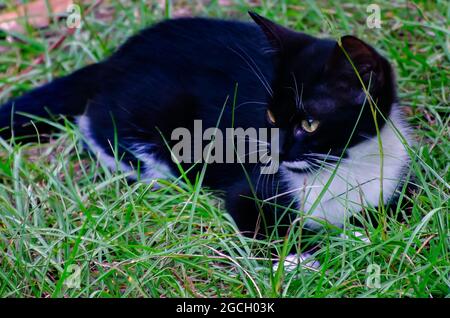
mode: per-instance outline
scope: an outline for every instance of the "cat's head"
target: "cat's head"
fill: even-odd
[[[273,95],[266,114],[268,125],[279,128],[280,134],[281,160],[286,161],[305,161],[312,154],[341,156],[345,147],[349,148],[369,137],[376,135],[376,126],[372,110],[377,107],[376,115],[378,128],[381,129],[390,113],[392,105],[396,98],[393,74],[389,62],[369,45],[353,36],[343,36],[338,44],[336,40],[320,39],[288,29],[256,14],[250,13],[255,22],[261,27],[275,52],[278,63],[277,75],[273,84]],[[372,98],[372,108],[363,89],[363,83]]]

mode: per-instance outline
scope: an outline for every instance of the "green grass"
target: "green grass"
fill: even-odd
[[[410,174],[415,176],[416,190],[414,195],[402,190],[402,200],[394,209],[397,213],[410,214],[402,224],[382,213],[385,227],[365,226],[372,242],[368,244],[354,238],[344,240],[337,235],[323,235],[313,238],[301,237],[299,230],[292,231],[289,238],[275,238],[271,241],[257,241],[237,235],[237,230],[223,208],[223,201],[196,184],[190,185],[180,182],[169,182],[155,190],[152,184],[126,183],[126,174],[112,173],[82,149],[81,136],[71,125],[59,126],[50,144],[10,144],[0,140],[0,296],[7,297],[252,297],[442,297],[450,295],[449,220],[450,143],[449,138],[449,82],[450,64],[449,29],[450,7],[447,1],[381,1],[382,29],[368,29],[365,24],[367,1],[345,4],[341,1],[263,1],[256,11],[290,27],[319,36],[354,34],[374,45],[392,61],[396,68],[401,104],[407,109],[409,122],[416,128],[416,143],[411,150]],[[168,13],[147,5],[150,1],[104,1],[114,12],[111,20],[99,19],[93,11],[84,17],[84,25],[59,48],[49,53],[49,41],[59,37],[65,21],[53,21],[48,29],[38,30],[28,26],[25,34],[14,34],[20,41],[0,40],[0,46],[11,47],[0,55],[0,102],[20,94],[43,82],[105,57],[134,32],[175,12],[182,1],[174,1]],[[315,257],[323,264],[318,270],[299,267],[295,272],[273,272],[271,260],[266,257],[270,246],[276,246],[280,252],[289,244],[298,244],[300,239],[304,245],[308,240],[321,240],[322,248]],[[233,7],[220,7],[217,0],[206,6],[191,5],[196,15],[247,19],[245,1],[235,1]],[[380,270],[380,287],[371,288],[365,283],[374,266]],[[40,54],[45,54],[45,61],[28,72],[24,72]],[[73,278],[79,274],[80,288],[73,287]],[[14,1],[6,0],[6,6],[12,9]]]

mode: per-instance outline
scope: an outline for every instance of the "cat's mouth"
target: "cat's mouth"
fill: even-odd
[[[319,170],[327,166],[335,166],[339,161],[344,160],[348,157],[347,152],[341,157],[329,154],[309,153],[303,155],[300,159],[292,161],[284,161],[281,165],[291,172],[300,173],[305,173]]]
[[[286,161],[282,163],[282,166],[289,170],[290,171],[297,173],[303,173],[311,171],[312,167],[312,165],[306,160],[299,160],[295,161]]]

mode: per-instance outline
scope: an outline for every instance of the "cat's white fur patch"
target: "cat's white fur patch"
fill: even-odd
[[[156,159],[150,154],[151,145],[141,144],[134,144],[131,150],[133,154],[142,164],[142,173],[139,178],[144,182],[150,182],[153,180],[161,178],[166,178],[170,177],[170,168],[164,163]],[[105,151],[95,140],[92,136],[90,125],[90,120],[87,115],[77,116],[76,121],[78,126],[92,152],[96,155],[98,159],[114,172],[118,168],[124,172],[133,172],[130,177],[134,179],[138,178],[136,171],[133,170],[131,166],[119,161],[118,166],[115,159],[115,158],[105,152]]]
[[[143,182],[150,182],[151,180],[168,178],[172,175],[170,169],[166,164],[159,160],[154,157],[151,153],[152,149],[152,145],[148,144],[141,144],[137,143],[132,146],[131,150],[134,155],[143,165],[143,171],[140,178]]]
[[[283,264],[284,268],[285,271],[290,272],[301,266],[308,269],[317,269],[321,266],[320,265],[319,261],[315,260],[313,256],[311,254],[307,253],[303,253],[299,255],[295,254],[291,254],[287,256],[286,257]],[[273,266],[273,271],[277,271],[280,265],[280,262],[276,262]]]
[[[98,144],[92,136],[90,126],[90,121],[89,117],[85,115],[80,116],[76,117],[76,122],[82,134],[83,135],[88,146],[101,162],[105,164],[107,167],[113,171],[117,170],[118,167],[122,172],[127,172],[131,171],[130,167],[121,162],[116,162],[115,158],[106,153],[104,149]]]
[[[305,221],[307,226],[311,228],[318,228],[322,225],[314,219],[321,219],[338,226],[343,224],[346,218],[361,210],[361,206],[377,206],[379,202],[381,186],[380,178],[381,170],[381,158],[378,137],[374,136],[348,149],[348,157],[340,162],[336,169],[336,163],[313,172],[298,173],[287,169],[283,163],[280,170],[283,180],[289,185],[290,193],[297,202],[297,208],[309,213],[310,218]],[[410,144],[409,129],[404,122],[398,106],[394,105],[390,117],[390,121],[384,125],[380,132],[383,154],[383,180],[382,184],[383,196],[383,202],[386,203],[393,195],[402,179],[405,168],[409,161],[408,152],[401,137],[396,132],[395,127],[406,141]],[[315,208],[311,209],[320,196],[323,189],[332,176],[335,169],[336,173],[329,186],[323,195],[319,203]]]

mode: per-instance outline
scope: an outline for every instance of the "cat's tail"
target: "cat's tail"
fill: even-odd
[[[40,121],[31,118],[36,117],[47,119],[62,115],[69,118],[83,113],[86,107],[88,100],[94,96],[98,90],[102,77],[102,65],[99,63],[82,68],[64,77],[58,78],[49,83],[35,89],[18,98],[9,101],[0,107],[0,137],[4,138],[34,136],[38,133],[45,133],[50,131],[52,127]]]

